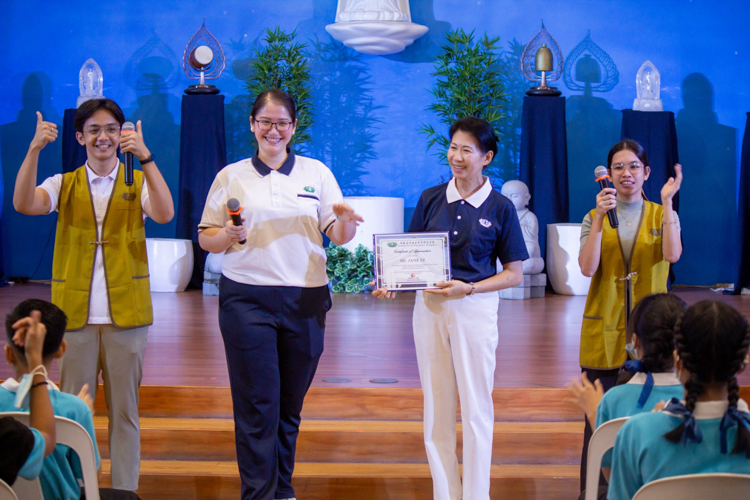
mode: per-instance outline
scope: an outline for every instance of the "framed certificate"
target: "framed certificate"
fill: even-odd
[[[428,288],[436,288],[435,283],[451,280],[449,236],[447,232],[383,234],[373,236],[374,242],[374,250],[376,287],[396,291],[420,290]]]

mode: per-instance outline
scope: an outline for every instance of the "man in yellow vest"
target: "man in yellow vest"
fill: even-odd
[[[62,390],[76,395],[86,383],[95,397],[101,370],[109,418],[109,446],[111,458],[112,488],[134,491],[138,488],[140,445],[138,399],[148,326],[153,323],[144,224],[145,215],[160,223],[169,223],[175,212],[169,189],[144,141],[141,122],[137,123],[135,132],[121,134],[121,127],[125,120],[122,109],[110,99],[92,99],[79,106],[75,119],[76,139],[86,147],[88,161],[74,172],[52,176],[36,187],[38,160],[41,149],[57,137],[57,125],[44,121],[39,111],[36,132],[17,176],[13,201],[16,210],[27,215],[37,215],[58,212],[58,219],[52,277],[52,301],[64,311],[69,319],[65,337],[69,347],[60,364]],[[127,186],[124,180],[125,167],[118,159],[118,145],[124,153],[132,153],[141,163],[142,171],[135,170],[133,185]]]

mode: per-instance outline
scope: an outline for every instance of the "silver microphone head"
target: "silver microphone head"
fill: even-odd
[[[137,130],[136,129],[135,125],[131,122],[128,121],[123,124],[121,128],[121,132],[134,132]]]
[[[235,198],[231,198],[227,200],[227,204],[226,205],[229,210],[233,212],[236,212],[240,207],[240,202]]]
[[[597,166],[595,170],[595,179],[598,179],[602,177],[608,176],[608,169],[604,166]]]

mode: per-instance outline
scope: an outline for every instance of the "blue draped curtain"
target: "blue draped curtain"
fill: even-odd
[[[182,100],[178,203],[176,233],[176,238],[193,240],[194,253],[194,269],[189,288],[202,288],[203,276],[206,252],[199,248],[197,227],[200,221],[207,196],[216,174],[225,166],[227,161],[224,116],[224,95],[183,95]]]
[[[529,208],[537,216],[539,223],[539,241],[542,257],[546,256],[546,246],[547,224],[569,222],[569,201],[565,101],[565,97],[525,96],[523,104],[521,146],[520,155],[520,179],[528,186],[531,196]]]

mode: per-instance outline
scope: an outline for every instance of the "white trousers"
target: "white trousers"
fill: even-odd
[[[499,298],[497,293],[487,293],[455,298],[448,298],[419,291],[416,297],[413,318],[413,327],[420,378],[424,396],[424,439],[433,482],[434,500],[489,500],[494,414],[492,395],[498,338],[497,315]],[[463,489],[456,454],[456,419],[457,397],[460,396],[463,433]]]
[[[111,462],[111,479],[113,488],[134,491],[138,488],[140,460],[140,434],[138,409],[139,399],[139,389],[142,378],[148,327],[126,329],[107,324],[86,326],[81,330],[66,332],[67,351],[59,363],[61,375],[61,391],[77,395],[84,384],[89,384],[89,393],[95,399],[98,386],[98,376],[101,371],[109,419],[108,438]]]

